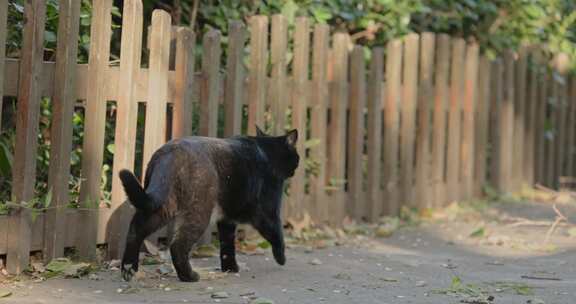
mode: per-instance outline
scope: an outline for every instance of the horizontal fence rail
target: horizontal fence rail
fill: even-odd
[[[75,247],[82,260],[96,259],[96,245],[106,244],[109,259],[120,257],[132,208],[127,204],[116,172],[123,168],[134,170],[138,162],[144,167],[154,151],[170,138],[193,135],[226,136],[255,133],[256,123],[274,134],[281,134],[288,128],[298,128],[301,135],[297,148],[304,161],[292,179],[283,211],[287,221],[310,216],[315,224],[341,224],[346,217],[361,221],[374,221],[384,215],[398,215],[403,208],[432,208],[481,196],[486,185],[504,193],[539,184],[558,188],[560,177],[576,175],[574,156],[576,105],[576,79],[565,75],[566,61],[561,57],[550,64],[537,48],[526,48],[492,60],[480,54],[478,45],[442,34],[411,34],[371,49],[355,44],[347,33],[330,33],[330,28],[304,17],[296,18],[293,25],[283,16],[253,16],[246,25],[232,21],[226,39],[214,29],[197,38],[189,28],[172,26],[169,13],[154,10],[148,36],[144,36],[143,8],[140,0],[124,0],[120,62],[110,62],[111,0],[94,1],[88,63],[78,64],[79,1],[61,0],[56,62],[43,61],[43,44],[46,3],[42,0],[26,2],[22,49],[18,58],[5,58],[6,20],[6,1],[0,0],[0,97],[5,97],[0,112],[7,111],[7,101],[16,99],[15,124],[2,132],[15,132],[14,155],[9,215],[0,215],[0,255],[6,257],[8,271],[18,274],[28,266],[30,251],[42,251],[45,261],[64,255],[64,248]],[[37,212],[26,202],[34,201],[36,177],[36,147],[39,134],[40,100],[48,97],[52,103],[48,209]],[[70,190],[67,181],[71,174],[72,122],[76,110],[84,114],[79,208],[68,208]],[[110,189],[102,189],[106,125],[111,118],[115,124]],[[109,204],[102,203],[106,192],[111,193]]]

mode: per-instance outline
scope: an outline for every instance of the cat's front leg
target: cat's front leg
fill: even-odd
[[[224,272],[232,272],[236,273],[240,270],[236,261],[235,252],[235,246],[236,224],[232,222],[224,220],[220,220],[217,224],[219,237],[220,246],[220,250],[221,270]]]

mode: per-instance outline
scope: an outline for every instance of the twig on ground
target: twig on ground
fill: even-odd
[[[563,221],[568,222],[568,220],[559,210],[554,203],[553,208],[556,214],[556,218],[555,220],[547,232],[546,235],[544,242],[544,243],[548,243],[550,237],[555,230],[558,225]]]

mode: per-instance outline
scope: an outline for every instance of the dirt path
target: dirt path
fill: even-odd
[[[0,299],[0,303],[189,303],[249,303],[251,298],[262,297],[278,303],[485,303],[512,304],[527,303],[566,304],[573,303],[576,298],[576,237],[569,235],[571,226],[561,224],[546,245],[543,241],[555,214],[550,204],[522,203],[484,206],[471,210],[449,208],[435,220],[428,221],[416,227],[401,228],[388,238],[356,236],[353,241],[344,245],[312,250],[299,247],[287,250],[288,260],[286,267],[276,266],[268,252],[263,256],[238,256],[243,270],[237,276],[206,273],[219,266],[216,258],[192,259],[193,265],[204,270],[202,282],[190,284],[179,283],[173,274],[157,277],[153,274],[159,266],[147,266],[148,276],[129,285],[121,281],[118,271],[105,271],[97,273],[98,279],[52,279],[39,283],[28,282],[9,284],[1,288],[11,290],[12,296]],[[576,223],[576,202],[557,206],[572,222]],[[223,299],[213,299],[212,295],[223,295]],[[458,216],[458,221],[449,220]]]

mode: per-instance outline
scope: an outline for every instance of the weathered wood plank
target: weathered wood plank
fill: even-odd
[[[293,84],[291,96],[292,116],[292,128],[298,129],[299,138],[297,142],[297,150],[302,160],[299,167],[296,171],[294,176],[291,180],[290,189],[290,204],[293,209],[293,215],[299,218],[303,216],[306,210],[311,211],[311,206],[304,205],[305,189],[305,168],[304,161],[306,158],[306,150],[304,144],[307,139],[307,111],[310,95],[308,91],[309,85],[310,40],[310,23],[308,18],[304,17],[300,17],[296,19],[294,33],[294,58],[292,67],[293,73]],[[273,45],[273,54],[274,52],[274,43]]]
[[[143,16],[143,7],[140,0],[129,0],[124,2],[123,15],[120,67],[120,74],[118,95],[116,114],[116,124],[114,141],[115,149],[112,172],[112,181],[111,208],[104,217],[108,223],[103,228],[106,239],[109,258],[120,258],[123,253],[125,237],[127,233],[130,211],[129,205],[122,205],[125,201],[125,194],[117,172],[123,169],[133,170],[135,158],[135,144],[138,110],[136,95],[136,82],[141,63]]]
[[[41,94],[36,82],[41,72],[43,57],[44,28],[45,24],[46,6],[45,1],[27,1],[24,5],[24,28],[19,79],[19,85],[16,119],[16,137],[12,175],[12,200],[18,203],[28,202],[34,198],[34,189],[36,177],[36,168],[37,138],[39,123],[39,115]],[[7,271],[13,274],[19,274],[26,269],[29,263],[29,255],[31,244],[32,223],[30,213],[25,207],[12,211],[8,222]]]
[[[545,66],[541,64],[539,60],[540,65],[538,71],[538,95],[536,108],[535,129],[535,138],[536,138],[534,150],[536,165],[536,182],[543,184],[546,182],[546,176],[545,161],[547,141],[545,137],[545,126],[547,114],[547,104],[549,88],[550,76]]]
[[[331,95],[331,107],[329,127],[331,131],[328,135],[329,137],[328,160],[328,176],[330,181],[332,181],[333,191],[331,191],[332,201],[335,206],[331,209],[334,213],[333,220],[339,223],[345,214],[345,197],[344,192],[346,161],[346,143],[348,87],[348,61],[349,53],[348,49],[349,37],[346,33],[337,33],[333,35],[332,65],[332,83],[333,87],[330,91]]]
[[[489,149],[488,142],[489,142],[490,116],[491,109],[490,94],[491,61],[486,56],[482,56],[480,59],[478,75],[478,82],[476,110],[475,131],[476,131],[475,138],[475,161],[474,174],[475,178],[474,195],[480,197],[487,180],[487,167]]]
[[[3,106],[4,86],[5,65],[6,43],[8,29],[7,27],[8,5],[8,0],[0,0],[0,132],[2,125],[2,110]]]
[[[521,48],[519,52],[515,71],[514,92],[514,117],[513,156],[512,170],[511,191],[518,191],[521,187],[524,181],[523,178],[523,160],[526,149],[524,141],[524,130],[523,121],[526,115],[525,107],[526,101],[527,59],[527,48]]]
[[[555,188],[556,170],[556,144],[558,140],[558,120],[559,102],[558,104],[559,96],[559,84],[556,79],[559,77],[557,70],[551,69],[551,76],[549,79],[549,88],[547,104],[547,121],[550,122],[550,130],[552,131],[547,134],[545,133],[546,142],[545,163],[544,167],[545,169],[545,185],[551,188]]]
[[[419,43],[419,36],[416,34],[410,34],[404,38],[403,61],[402,98],[400,110],[401,111],[400,140],[400,185],[401,191],[400,204],[412,207],[414,207],[414,193],[413,188],[414,184],[414,158],[415,136],[415,124],[416,106],[418,94],[418,65]]]
[[[401,76],[402,40],[392,40],[387,44],[386,51],[385,88],[384,123],[384,139],[383,162],[383,178],[385,203],[384,208],[385,213],[389,215],[398,215],[399,211],[397,184],[398,186],[398,160],[399,138],[399,111],[398,113],[401,84]]]
[[[566,175],[567,172],[566,167],[566,151],[570,150],[566,147],[567,120],[567,116],[569,112],[567,100],[568,88],[567,73],[569,62],[568,57],[563,54],[558,54],[555,66],[559,75],[557,83],[558,87],[557,104],[558,105],[556,114],[557,124],[555,150],[555,154],[554,187],[559,188],[559,178]]]
[[[530,187],[534,186],[535,164],[534,153],[536,137],[535,136],[535,123],[537,99],[538,81],[537,69],[535,68],[534,55],[532,51],[532,54],[527,54],[528,58],[527,79],[527,90],[526,94],[525,115],[523,122],[524,134],[524,141],[525,148],[523,161],[522,165],[523,169],[522,173],[524,182]]]
[[[229,41],[227,59],[227,75],[225,85],[224,99],[225,105],[225,117],[224,136],[228,137],[241,134],[242,113],[242,109],[244,89],[244,68],[243,64],[244,52],[244,48],[246,37],[246,31],[242,22],[236,21],[232,21],[229,27]]]
[[[382,206],[381,171],[382,165],[381,161],[382,153],[382,119],[383,97],[384,59],[384,49],[380,47],[375,47],[372,53],[372,56],[368,81],[367,114],[367,151],[368,155],[367,160],[367,205],[363,215],[365,217],[372,221],[376,221],[382,214]]]
[[[85,126],[82,163],[82,176],[83,180],[80,193],[80,201],[85,209],[80,212],[78,219],[84,228],[77,235],[77,247],[79,255],[83,260],[92,261],[96,259],[96,247],[98,228],[98,213],[100,197],[100,187],[102,168],[104,144],[106,109],[106,92],[105,88],[106,78],[106,72],[109,67],[109,63],[111,28],[111,16],[112,0],[105,0],[94,2],[91,29],[90,54],[88,68],[88,81],[91,85],[89,90],[87,90]]]
[[[347,161],[348,196],[347,205],[347,214],[359,221],[363,220],[364,213],[368,206],[366,201],[363,197],[363,164],[364,134],[365,120],[364,111],[366,104],[366,70],[364,56],[364,50],[362,46],[355,46],[351,52],[350,67],[350,80],[349,121],[347,143],[348,148]]]
[[[415,206],[422,208],[428,208],[432,207],[433,200],[431,200],[430,183],[430,157],[431,153],[430,140],[431,131],[430,118],[430,111],[432,103],[430,96],[433,96],[433,80],[435,49],[435,35],[431,33],[422,33],[420,37],[420,42],[421,48],[419,61],[420,63],[418,105],[418,120],[416,134],[416,159],[415,182]]]
[[[311,115],[310,128],[311,140],[317,143],[310,147],[310,159],[317,164],[318,169],[316,174],[310,176],[310,192],[313,204],[313,214],[316,214],[319,221],[324,221],[328,220],[328,212],[329,208],[325,190],[326,185],[327,145],[327,117],[328,99],[329,95],[328,88],[327,76],[329,41],[329,27],[324,24],[318,24],[314,26],[313,40],[312,77],[311,108]]]
[[[478,74],[479,46],[476,44],[469,44],[466,48],[463,101],[462,130],[462,136],[460,156],[460,169],[461,187],[460,200],[468,200],[472,198],[473,193],[474,171],[475,137],[474,126],[475,128],[475,117],[476,95],[478,82],[477,81]]]
[[[218,99],[219,85],[218,80],[220,65],[221,50],[220,39],[220,32],[216,30],[211,30],[204,35],[203,40],[202,69],[202,81],[200,93],[200,119],[199,134],[205,136],[216,137],[218,128]]]
[[[266,90],[265,84],[266,74],[266,68],[268,60],[267,47],[268,49],[268,18],[265,16],[255,16],[250,19],[250,60],[248,80],[248,134],[255,135],[255,127],[257,125],[264,129],[264,118]]]
[[[447,202],[451,202],[459,199],[461,158],[460,154],[461,146],[461,131],[462,124],[461,115],[463,91],[464,62],[466,42],[460,38],[452,39],[452,54],[451,63],[450,86],[450,101],[448,117],[447,151],[446,166],[446,186]]]
[[[497,184],[496,189],[502,192],[507,192],[512,191],[512,174],[514,143],[513,139],[514,133],[514,79],[515,65],[514,56],[510,51],[504,55],[503,66],[502,99],[500,100],[498,118],[498,130],[499,136],[498,140],[497,157],[496,155],[498,169],[497,174]]]
[[[502,140],[500,139],[501,135],[500,131],[501,127],[500,113],[503,96],[503,64],[502,59],[498,58],[491,63],[490,92],[490,106],[491,110],[489,114],[490,127],[489,130],[489,143],[492,147],[491,151],[493,151],[490,157],[490,167],[489,182],[492,187],[496,188],[498,187],[500,170],[499,167],[499,157],[501,149],[500,147]]]
[[[193,107],[193,94],[195,63],[195,36],[191,29],[186,27],[180,27],[177,31],[176,49],[175,68],[176,66],[175,85],[174,102],[172,128],[172,138],[179,138],[192,135]]]
[[[576,170],[574,170],[576,151],[574,146],[576,142],[576,79],[572,74],[568,81],[569,86],[568,91],[567,101],[569,108],[569,112],[567,120],[568,125],[566,127],[567,132],[566,136],[567,136],[566,146],[568,147],[567,152],[566,166],[566,170],[565,176],[576,176]]]
[[[146,105],[146,113],[145,136],[143,155],[144,173],[146,167],[154,152],[165,142],[166,128],[166,117],[168,93],[168,85],[169,81],[168,76],[170,51],[171,25],[171,17],[166,11],[160,10],[154,10],[152,17],[150,55],[149,64],[148,101]]]
[[[432,163],[431,167],[432,175],[432,183],[434,206],[438,207],[444,205],[446,201],[445,182],[446,130],[447,123],[446,118],[446,112],[448,100],[451,41],[449,36],[445,34],[441,34],[437,36],[437,50],[435,74],[435,83],[432,140]]]
[[[63,256],[64,252],[66,230],[65,209],[68,203],[70,168],[70,161],[72,146],[72,123],[74,107],[76,101],[74,97],[76,78],[75,74],[77,57],[80,10],[80,2],[73,0],[59,0],[58,46],[56,50],[56,72],[55,77],[52,115],[50,161],[49,169],[48,188],[52,193],[52,199],[51,206],[56,208],[47,211],[45,216],[44,243],[43,258],[47,263],[54,258]]]
[[[271,81],[269,93],[269,97],[271,117],[272,134],[279,135],[283,134],[286,126],[286,112],[288,108],[286,68],[287,66],[287,38],[288,26],[286,18],[282,15],[274,15],[271,19],[271,43],[270,47],[271,51]]]

